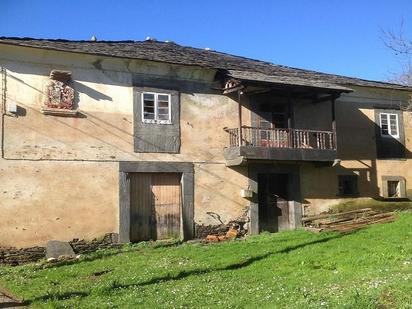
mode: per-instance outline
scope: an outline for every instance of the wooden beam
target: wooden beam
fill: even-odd
[[[287,109],[287,115],[288,119],[287,120],[288,134],[288,145],[289,147],[293,147],[293,139],[291,130],[292,126],[292,107],[291,94],[292,93],[288,92],[287,103],[288,108]]]
[[[238,115],[239,121],[238,125],[239,133],[238,135],[239,139],[239,146],[242,146],[243,137],[242,136],[242,113],[241,96],[241,92],[242,91],[238,90]]]
[[[287,109],[288,116],[287,114],[288,118],[287,123],[289,129],[293,128],[292,127],[292,103],[291,94],[289,91],[287,101],[288,107],[288,111]]]
[[[332,121],[332,127],[333,137],[334,149],[337,149],[337,144],[336,127],[335,110],[335,99],[336,98],[332,99],[331,103]]]
[[[314,104],[336,99],[341,95],[337,94],[333,94],[325,96],[317,97],[314,99],[312,99],[312,103]]]
[[[237,85],[237,86],[229,88],[225,88],[225,91],[224,89],[223,94],[227,94],[242,90],[245,87],[242,85]]]
[[[345,215],[350,214],[362,213],[372,211],[372,209],[370,208],[365,208],[361,209],[344,212],[338,213],[334,213],[318,215],[314,216],[306,217],[302,218],[302,222],[306,222],[315,220],[333,217],[341,216]]]

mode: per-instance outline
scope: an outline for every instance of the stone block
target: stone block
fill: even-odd
[[[66,256],[74,258],[76,257],[76,255],[71,246],[68,242],[63,241],[51,240],[52,241],[48,241],[46,249],[46,259],[53,258],[58,258],[61,256]]]

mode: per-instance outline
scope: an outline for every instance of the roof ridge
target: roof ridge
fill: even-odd
[[[270,76],[280,76],[292,78],[298,76],[305,79],[315,81],[323,81],[336,84],[365,86],[398,89],[412,91],[412,87],[407,86],[390,82],[371,80],[355,77],[346,76],[277,64],[267,61],[227,53],[210,49],[181,45],[171,41],[144,40],[140,41],[130,40],[101,40],[97,41],[85,40],[53,39],[22,37],[7,37],[1,36],[0,43],[43,49],[88,54],[121,58],[138,59],[176,64],[181,65],[188,65],[225,70],[237,70],[247,72],[256,72]],[[117,43],[120,46],[112,46]],[[162,46],[158,48],[154,47]]]

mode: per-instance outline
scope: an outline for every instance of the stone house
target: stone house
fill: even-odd
[[[23,246],[42,245],[50,239],[69,240],[75,238],[91,239],[110,232],[118,233],[122,242],[168,238],[190,239],[199,236],[204,228],[239,220],[250,234],[300,227],[302,214],[321,212],[348,198],[407,198],[412,177],[411,142],[412,131],[411,116],[407,109],[412,89],[399,85],[297,69],[213,51],[180,46],[172,42],[142,41],[79,41],[0,38],[1,108],[0,210],[2,221],[0,228],[0,246]]]

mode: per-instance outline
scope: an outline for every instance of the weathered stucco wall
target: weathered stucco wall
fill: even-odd
[[[247,167],[230,168],[225,166],[222,149],[228,145],[228,136],[223,127],[234,128],[238,126],[238,104],[234,98],[221,95],[209,88],[216,72],[212,70],[150,62],[85,55],[0,45],[0,66],[7,68],[7,102],[19,105],[17,116],[9,115],[4,116],[4,137],[3,141],[4,159],[0,159],[0,206],[2,221],[0,228],[0,246],[20,246],[43,245],[49,239],[95,238],[109,232],[118,232],[118,161],[174,161],[195,163],[195,223],[213,225],[232,220],[244,214],[250,201],[240,197],[240,189],[248,188]],[[343,160],[338,167],[299,162],[301,197],[311,213],[323,211],[343,200],[338,195],[338,174],[355,174],[359,176],[360,197],[376,197],[381,195],[382,175],[406,177],[407,188],[411,188],[412,167],[409,150],[404,160],[376,160],[374,113],[374,104],[397,104],[408,99],[406,94],[389,90],[358,88],[354,93],[343,95],[336,104],[339,158]],[[133,86],[140,86],[135,82],[160,78],[181,83],[189,90],[192,83],[207,91],[181,91],[180,106],[181,149],[179,154],[133,153]],[[46,116],[40,112],[44,100],[43,93],[51,69],[71,70],[80,117],[66,117]],[[295,102],[295,124],[296,128],[326,130],[331,130],[331,109],[329,101],[316,104]],[[411,149],[412,118],[409,112],[403,112],[407,149]],[[251,124],[250,101],[245,95],[242,99],[242,116],[244,125]]]
[[[227,146],[228,138],[222,127],[236,127],[238,105],[233,99],[211,93],[180,92],[181,114],[181,148],[178,154],[133,153],[133,77],[157,78],[164,77],[186,83],[204,84],[206,88],[214,77],[214,70],[137,61],[90,56],[7,46],[1,46],[0,66],[7,68],[7,102],[17,104],[19,108],[18,117],[5,116],[4,129],[4,159],[0,160],[1,206],[2,219],[7,223],[0,226],[0,246],[26,246],[42,244],[51,239],[93,238],[118,229],[118,161],[174,161],[195,163],[195,221],[199,224],[219,224],[214,213],[226,222],[243,214],[248,202],[239,196],[240,189],[247,186],[247,176],[226,167],[223,157],[223,148]],[[46,116],[40,112],[44,99],[43,92],[52,68],[72,71],[80,117],[70,117]]]
[[[374,109],[380,106],[398,106],[408,104],[410,97],[407,92],[391,90],[353,87],[355,92],[343,95],[336,102],[336,115],[338,150],[338,158],[342,160],[341,165],[334,167],[324,167],[309,163],[302,165],[301,170],[302,193],[308,210],[313,213],[326,211],[332,206],[343,201],[342,197],[338,196],[338,175],[358,175],[359,198],[383,196],[382,187],[382,176],[400,176],[405,177],[407,190],[412,188],[412,162],[410,154],[412,147],[412,114],[404,110],[403,115],[404,121],[406,157],[402,159],[377,159],[375,138],[376,138],[375,128]]]
[[[18,246],[43,245],[50,239],[70,240],[74,238],[84,238],[89,239],[100,236],[109,231],[116,231],[118,219],[116,215],[118,211],[117,198],[118,179],[117,174],[117,163],[105,162],[10,161],[0,160],[0,173],[1,193],[0,204],[2,224],[0,226],[0,246]]]

